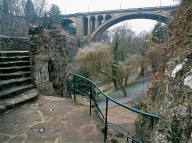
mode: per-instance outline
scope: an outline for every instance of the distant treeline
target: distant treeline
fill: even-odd
[[[62,15],[60,10],[58,6],[54,4],[50,5],[49,7],[46,0],[0,0],[0,35],[8,36],[13,37],[27,37],[28,33],[28,25],[31,24],[39,24],[45,27],[47,23],[47,22],[51,22],[51,24],[57,24],[61,25],[61,19]]]

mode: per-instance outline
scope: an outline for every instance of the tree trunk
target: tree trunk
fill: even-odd
[[[114,80],[116,80],[116,81],[122,90],[125,97],[129,96],[128,95],[124,85],[122,84],[121,80],[118,79],[114,76],[107,72],[103,71],[99,69],[98,69],[100,73],[107,75],[108,77]]]
[[[113,79],[113,81],[116,91],[118,88],[118,86],[116,80]]]
[[[127,92],[125,88],[125,86],[123,86],[123,85],[118,79],[117,81],[118,83],[123,92],[124,96],[127,97],[128,96]]]
[[[123,86],[122,89],[124,96],[127,97],[128,96],[127,92],[125,88],[125,86]]]
[[[125,78],[125,81],[124,85],[126,86],[128,82],[128,74]]]

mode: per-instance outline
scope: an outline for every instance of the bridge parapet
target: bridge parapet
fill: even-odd
[[[87,12],[70,14],[63,15],[63,18],[68,18],[80,16],[86,16],[99,15],[108,14],[117,13],[132,12],[137,12],[140,8],[143,11],[150,11],[161,10],[166,11],[170,10],[174,10],[178,7],[175,5],[170,5],[172,6],[168,6],[154,7],[147,7],[137,8],[121,9],[111,10],[99,11]]]

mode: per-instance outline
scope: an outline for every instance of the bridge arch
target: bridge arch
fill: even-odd
[[[97,18],[98,22],[98,26],[102,25],[104,19],[102,15],[99,15]]]
[[[131,13],[120,15],[118,16],[110,19],[98,27],[88,38],[91,38],[92,40],[96,38],[97,36],[101,34],[110,27],[118,23],[126,20],[137,19],[147,19],[159,21],[164,23],[167,24],[169,19],[172,19],[173,17],[169,15],[165,15],[160,13],[149,13],[145,12],[147,13],[141,12],[143,13],[135,13],[129,14]]]
[[[76,23],[70,19],[63,19],[62,22],[62,27],[65,28],[69,25],[73,23]]]
[[[106,21],[112,18],[112,16],[110,15],[106,15],[105,17],[105,21]]]
[[[84,25],[83,29],[83,33],[84,35],[88,35],[88,18],[87,17],[83,17],[83,27]]]
[[[93,32],[94,31],[96,27],[95,26],[96,19],[95,16],[91,16],[90,18],[91,26],[91,32]]]

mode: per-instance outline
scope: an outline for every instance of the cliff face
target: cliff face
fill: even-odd
[[[176,137],[182,142],[192,142],[191,132],[192,128],[192,111],[191,113],[192,102],[192,59],[187,57],[184,59],[180,59],[176,58],[170,59],[166,64],[165,75],[162,81],[157,81],[154,85],[150,90],[147,104],[146,111],[151,113],[155,113],[161,116],[160,120],[156,122],[156,126],[150,135],[150,142],[160,142],[158,143],[166,142],[164,143],[171,142],[177,142]]]
[[[161,64],[162,74],[160,72],[158,79],[150,89],[148,94],[147,101],[142,104],[145,111],[151,113],[157,114],[161,117],[159,121],[155,119],[153,129],[151,123],[151,119],[146,118],[144,117],[139,119],[143,125],[143,131],[145,139],[145,142],[160,143],[165,143],[169,142],[178,143],[192,143],[192,0],[183,0],[180,6],[177,11],[176,15],[173,21],[170,22],[168,29],[168,40],[167,45],[164,49],[163,53],[164,59]],[[138,126],[138,121],[135,125]],[[138,136],[140,134],[136,131]]]

